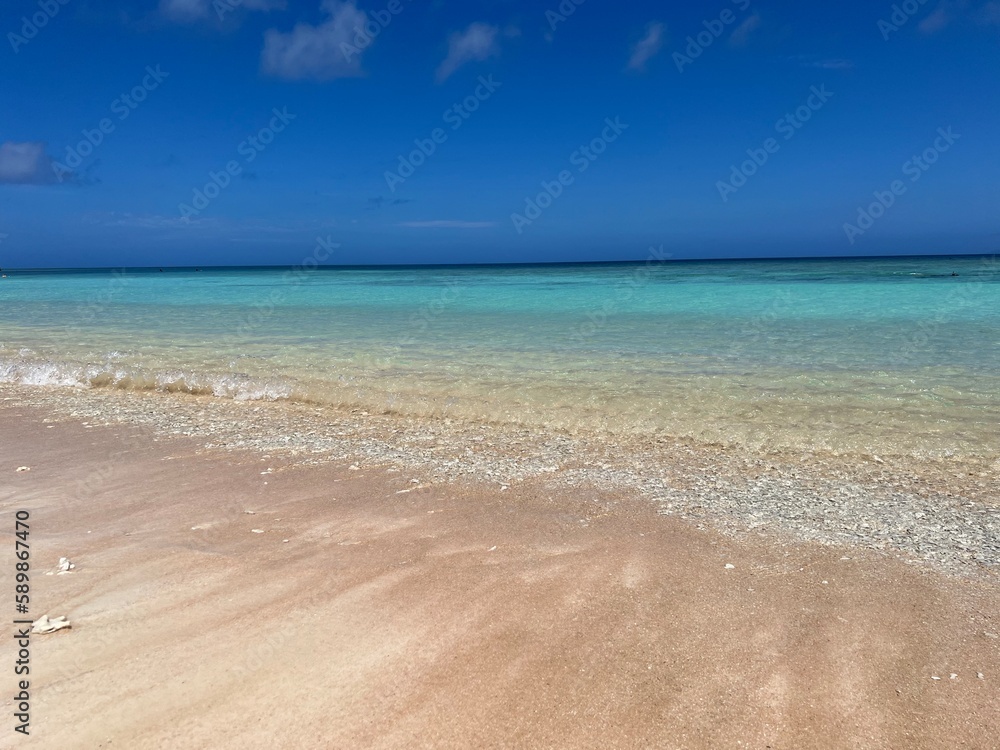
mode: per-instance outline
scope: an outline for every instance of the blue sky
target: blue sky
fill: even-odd
[[[1000,158],[1000,0],[809,3],[773,0],[680,2],[383,0],[7,0],[0,24],[0,72],[4,102],[0,123],[0,267],[296,264],[313,253],[318,236],[340,245],[328,263],[508,262],[645,259],[654,245],[678,258],[994,252],[1000,244],[996,179]]]

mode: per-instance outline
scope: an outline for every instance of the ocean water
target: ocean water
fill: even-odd
[[[252,269],[189,271],[15,272],[0,281],[0,381],[46,387],[124,388],[200,394],[249,401],[295,400],[333,407],[556,429],[608,439],[667,436],[768,450],[810,450],[883,455],[991,457],[1000,455],[1000,262],[990,257],[657,263],[603,265],[296,270]]]

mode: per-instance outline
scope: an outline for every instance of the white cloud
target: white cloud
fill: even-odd
[[[191,22],[207,17],[211,6],[210,0],[160,0],[160,10],[162,14],[171,20],[179,22]]]
[[[53,160],[45,153],[45,142],[18,142],[8,141],[0,144],[0,183],[17,184],[49,184],[59,181],[53,168]],[[71,173],[62,175],[64,179],[74,177]]]
[[[480,22],[471,24],[465,31],[453,33],[449,39],[449,53],[437,70],[437,79],[439,83],[444,81],[463,65],[472,61],[483,61],[499,54],[500,48],[497,39],[499,29],[495,26]]]
[[[239,8],[250,10],[263,11],[286,7],[284,0],[160,0],[159,6],[161,14],[170,20],[181,23],[191,23],[204,20],[214,16],[221,20],[229,13]]]
[[[404,222],[399,225],[408,228],[444,228],[467,229],[478,229],[491,228],[496,226],[495,222],[476,222],[449,220],[436,220],[434,221],[424,221]]]
[[[830,59],[817,60],[809,63],[810,66],[828,70],[846,70],[854,67],[853,61],[847,59],[836,58]]]
[[[647,27],[646,35],[634,45],[628,65],[628,69],[639,71],[645,70],[646,63],[660,52],[664,39],[665,26],[661,22],[651,22]]]
[[[263,72],[279,78],[324,80],[361,75],[360,52],[354,45],[355,29],[364,27],[368,16],[358,9],[354,1],[324,0],[321,7],[331,16],[327,21],[317,26],[299,23],[288,34],[274,29],[266,31],[261,63]]]
[[[752,33],[760,27],[761,23],[761,17],[758,12],[749,17],[733,31],[729,39],[730,43],[735,46],[743,46],[747,44]]]
[[[991,0],[980,5],[972,6],[966,1],[943,0],[934,11],[925,17],[918,25],[918,30],[925,35],[932,35],[943,30],[954,22],[961,22],[970,18],[974,22],[982,26],[1000,25],[1000,0]]]
[[[952,16],[948,3],[942,3],[938,8],[926,17],[919,23],[918,28],[921,33],[929,35],[937,32],[949,25],[952,20]]]
[[[196,223],[202,226],[209,224],[217,224],[218,220],[213,217],[194,217],[186,218],[174,215],[170,216],[151,214],[134,214],[130,212],[110,212],[102,215],[92,222],[107,226],[152,229],[182,229],[186,230]]]
[[[822,58],[816,55],[798,55],[787,58],[789,62],[795,63],[804,67],[813,67],[828,70],[849,70],[855,67],[854,61],[846,58]]]

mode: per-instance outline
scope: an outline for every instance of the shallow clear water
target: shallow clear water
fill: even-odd
[[[750,446],[919,455],[997,455],[1000,447],[1000,263],[990,257],[879,260],[699,262],[537,267],[203,271],[15,273],[0,281],[0,381],[45,385],[109,386],[201,393],[240,399],[292,399],[332,405],[616,434],[669,435]]]

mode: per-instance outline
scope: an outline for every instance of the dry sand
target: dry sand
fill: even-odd
[[[634,498],[527,483],[504,492],[470,484],[428,484],[425,476],[363,466],[294,467],[287,459],[207,451],[191,438],[157,438],[145,427],[88,427],[32,407],[0,403],[0,523],[6,541],[0,591],[13,591],[13,516],[16,509],[31,510],[32,617],[69,615],[73,628],[33,639],[32,737],[26,741],[12,732],[12,674],[5,692],[0,745],[72,748],[815,748],[997,748],[1000,744],[1000,587],[996,573],[951,578],[867,551],[748,538],[737,541],[662,515]],[[65,555],[78,566],[70,574],[46,576]],[[2,639],[0,666],[12,671],[12,639]]]

